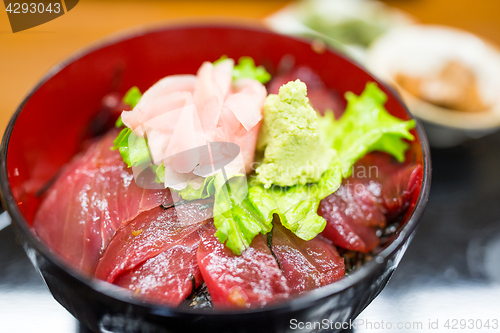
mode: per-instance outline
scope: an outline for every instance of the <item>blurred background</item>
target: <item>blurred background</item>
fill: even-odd
[[[500,155],[497,150],[500,145],[500,136],[492,125],[499,119],[497,109],[484,111],[484,116],[472,112],[465,115],[439,103],[419,103],[426,99],[416,93],[417,102],[407,98],[410,110],[426,121],[426,128],[433,137],[433,180],[431,197],[419,231],[388,287],[359,317],[365,321],[422,322],[425,329],[430,321],[439,320],[442,326],[446,320],[500,320],[500,179]],[[500,0],[388,0],[376,2],[386,4],[374,13],[354,10],[360,17],[353,17],[349,10],[317,16],[318,8],[305,1],[264,0],[216,1],[104,1],[81,0],[73,10],[54,20],[28,30],[12,33],[6,12],[0,14],[0,132],[4,131],[10,118],[22,100],[49,69],[71,53],[101,38],[125,29],[164,22],[241,21],[268,26],[280,32],[322,40],[327,45],[337,47],[371,69],[370,59],[374,59],[372,45],[391,29],[416,23],[445,25],[462,29],[484,38],[495,54],[500,40]],[[8,222],[3,215],[0,220],[0,332],[87,332],[51,296],[32,267],[9,227],[1,229]],[[484,64],[484,71],[497,68],[500,63],[494,55],[487,61],[475,60]],[[382,332],[386,330],[361,326],[355,332]],[[479,85],[454,88],[468,92],[480,89]],[[424,332],[417,326],[392,332]],[[492,94],[498,97],[500,93],[492,80]],[[479,331],[458,325],[457,331]],[[373,1],[362,1],[362,7],[368,7]],[[346,49],[331,38],[349,45]],[[349,16],[350,20],[338,19],[343,15]],[[455,124],[448,128],[443,120]],[[468,71],[454,68],[453,73]],[[483,327],[480,331],[498,331]],[[433,114],[435,105],[441,108]],[[433,118],[435,114],[442,114],[441,118]],[[448,53],[456,46],[450,45]]]
[[[81,0],[75,9],[54,20],[28,30],[12,33],[6,13],[0,13],[0,101],[0,127],[2,134],[10,117],[23,98],[42,76],[46,72],[59,61],[74,51],[100,38],[127,28],[173,19],[178,20],[214,20],[214,16],[229,18],[234,17],[243,17],[252,20],[262,20],[294,1],[275,0],[199,1],[186,0],[180,1],[147,1],[143,0],[131,1]],[[465,29],[500,43],[500,2],[496,0],[471,1],[467,0],[385,0],[388,5],[401,9],[423,23],[444,24]]]

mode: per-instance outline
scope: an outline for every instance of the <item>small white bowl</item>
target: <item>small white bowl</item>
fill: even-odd
[[[492,43],[465,31],[450,27],[430,25],[413,25],[392,30],[375,41],[367,52],[366,65],[374,73],[397,88],[412,113],[423,121],[432,147],[448,147],[455,146],[471,138],[477,138],[500,129],[500,51]],[[411,94],[395,82],[395,77],[399,72],[409,76],[422,77],[440,71],[448,61],[456,61],[470,68],[475,75],[478,94],[484,104],[489,105],[485,111],[468,112],[449,109],[432,104]]]
[[[342,26],[350,23],[361,24],[365,24],[372,27],[381,34],[386,32],[395,27],[403,26],[416,23],[416,19],[405,12],[379,1],[373,0],[304,0],[300,1],[296,1],[268,17],[265,22],[270,29],[283,34],[295,36],[300,36],[308,38],[318,38],[324,41],[330,46],[345,53],[353,58],[360,63],[364,63],[364,58],[366,49],[365,45],[349,43],[350,44],[342,44],[347,41],[335,40],[325,32],[324,34],[311,28],[307,25],[307,21],[314,20],[326,30],[343,29]]]

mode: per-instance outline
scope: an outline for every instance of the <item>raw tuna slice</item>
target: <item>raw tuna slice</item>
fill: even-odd
[[[385,217],[380,210],[381,208],[375,196],[367,191],[362,194],[354,191],[349,194],[346,184],[343,184],[337,191],[321,201],[318,214],[325,218],[327,223],[322,235],[333,242],[337,246],[347,249],[363,252],[369,252],[379,244],[379,240],[372,226],[367,225],[366,221],[372,218],[372,214],[379,216],[381,225],[385,224]],[[365,205],[359,204],[365,200]],[[373,205],[368,205],[369,201]]]
[[[292,294],[296,294],[315,289],[322,286],[332,283],[344,277],[345,271],[344,259],[338,253],[333,245],[319,236],[309,241],[305,241],[298,238],[276,221],[273,228],[272,249],[279,261],[282,270]]]
[[[140,213],[158,206],[165,200],[168,192],[164,190],[149,190],[140,188],[135,184],[133,176],[122,159],[118,151],[112,151],[113,140],[117,135],[117,131],[112,131],[106,136],[92,144],[83,155],[76,157],[65,169],[56,182],[49,190],[35,217],[33,227],[35,232],[51,249],[59,254],[71,265],[88,273],[93,273],[100,256],[117,229],[126,224]]]
[[[386,209],[386,214],[389,221],[399,216],[408,208],[413,196],[420,192],[423,176],[423,169],[421,165],[414,165],[402,164],[393,159],[390,155],[382,153],[372,153],[367,155],[357,163],[355,168],[363,168],[368,171],[370,167],[376,166],[378,172],[368,172],[367,177],[358,177],[359,181],[370,182],[378,181],[381,185],[381,191],[380,196],[383,207]]]
[[[207,219],[211,216],[211,209],[202,207],[207,202],[202,201],[191,203],[165,210],[161,206],[141,214],[126,226],[118,230],[106,249],[100,260],[95,273],[97,278],[113,283],[120,274],[132,270],[149,259],[153,258],[177,245],[192,233],[197,231],[200,227],[207,223]],[[183,214],[192,216],[195,222],[188,224],[178,221],[176,209],[182,209]]]
[[[332,241],[335,245],[346,249],[364,252],[368,252],[378,245],[379,241],[374,227],[385,227],[386,220],[391,221],[407,209],[414,195],[419,192],[423,175],[422,167],[418,165],[401,164],[385,153],[372,153],[367,155],[354,166],[352,176],[344,180],[338,191],[323,200],[317,212],[327,220],[327,225],[322,235]]]
[[[200,240],[199,231],[195,231],[176,242],[167,250],[154,257],[149,259],[137,266],[133,269],[118,276],[114,282],[117,285],[135,291],[135,294],[148,301],[173,306],[177,306],[193,292],[202,282],[201,272],[198,266],[196,255]]]
[[[219,308],[239,308],[260,307],[289,297],[290,291],[285,278],[265,242],[259,237],[255,237],[250,247],[240,256],[234,255],[231,250],[227,248],[214,236],[215,228],[212,224],[207,224],[204,228],[200,245],[197,256],[201,272],[211,296],[214,307]]]

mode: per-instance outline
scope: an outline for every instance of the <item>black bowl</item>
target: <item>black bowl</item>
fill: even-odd
[[[252,56],[258,63],[275,68],[285,54],[293,55],[296,65],[306,65],[319,73],[326,85],[342,93],[352,91],[359,94],[368,81],[375,81],[388,95],[387,110],[402,119],[411,119],[411,115],[394,92],[351,61],[333,51],[314,49],[305,41],[280,35],[258,28],[206,26],[168,27],[138,32],[78,53],[59,64],[48,73],[21,104],[10,122],[3,139],[1,149],[0,183],[4,206],[11,216],[14,229],[19,237],[28,256],[41,275],[56,300],[60,303],[82,323],[95,331],[108,332],[179,332],[183,331],[246,332],[257,331],[284,332],[307,322],[317,322],[314,331],[339,331],[348,327],[349,323],[377,296],[388,282],[412,239],[427,201],[430,188],[430,156],[426,137],[419,123],[414,133],[417,139],[411,143],[410,156],[425,169],[420,193],[413,201],[398,233],[390,243],[370,261],[342,280],[286,302],[259,309],[240,311],[208,311],[173,308],[146,303],[134,298],[130,292],[99,280],[90,279],[71,269],[41,241],[32,233],[31,222],[40,202],[38,192],[79,149],[82,138],[88,134],[88,127],[99,112],[102,97],[112,91],[123,93],[134,84],[143,90],[160,78],[170,74],[193,73],[203,61],[218,59],[223,53],[234,59],[244,55]]]

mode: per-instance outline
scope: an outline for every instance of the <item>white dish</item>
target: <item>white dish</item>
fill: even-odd
[[[269,28],[279,33],[296,36],[303,36],[309,38],[318,38],[324,41],[330,46],[340,50],[363,64],[366,49],[366,45],[355,43],[349,43],[344,40],[335,40],[327,32],[323,33],[308,26],[308,21],[314,20],[314,25],[319,26],[325,31],[344,30],[348,25],[365,24],[365,29],[371,26],[371,30],[376,30],[374,37],[396,27],[413,24],[415,19],[401,10],[389,6],[382,2],[374,0],[304,0],[295,2],[270,16],[265,21]],[[357,26],[362,31],[367,31]],[[365,38],[371,39],[367,35]]]
[[[369,49],[366,56],[366,64],[368,68],[383,80],[387,81],[397,88],[410,110],[415,116],[424,121],[431,145],[435,147],[448,147],[457,145],[469,139],[479,137],[495,131],[500,128],[500,51],[491,43],[470,33],[454,28],[430,25],[413,25],[392,30],[375,41]],[[488,107],[485,111],[467,112],[449,109],[432,104],[411,94],[395,82],[395,75],[403,73],[410,76],[424,77],[440,70],[450,61],[456,61],[468,67],[475,75],[478,95]]]

